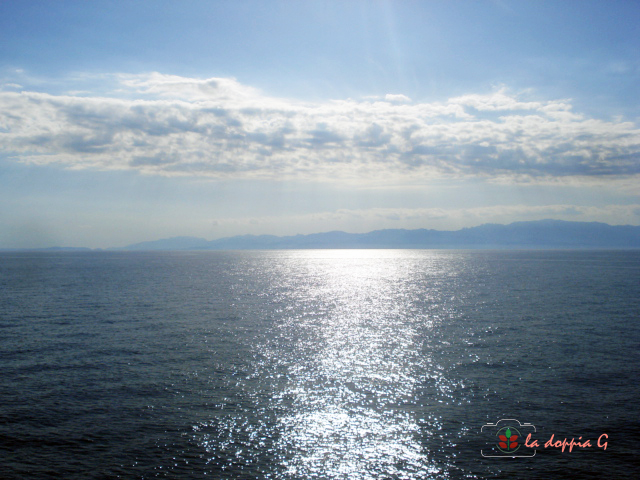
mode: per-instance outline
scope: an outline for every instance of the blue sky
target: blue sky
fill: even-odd
[[[211,1],[0,2],[0,247],[111,246],[180,235],[192,235],[210,239],[245,233],[291,234],[335,230],[362,232],[380,228],[422,228],[455,229],[482,224],[549,218],[639,225],[640,111],[640,4],[636,2],[496,1],[293,2]]]

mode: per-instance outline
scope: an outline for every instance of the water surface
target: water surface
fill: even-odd
[[[307,251],[128,253],[5,253],[0,255],[0,447],[3,478],[195,478],[351,479],[564,478],[627,478],[640,470],[634,449],[639,417],[637,376],[640,363],[640,251],[554,251],[311,250]],[[512,417],[535,424],[542,439],[551,436],[594,438],[609,433],[608,450],[588,449],[566,453],[543,448],[531,459],[488,459],[480,456],[482,424]]]

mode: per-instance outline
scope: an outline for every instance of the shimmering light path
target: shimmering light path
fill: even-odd
[[[270,390],[271,427],[250,425],[247,436],[277,438],[271,448],[282,474],[290,478],[377,478],[381,476],[420,479],[446,476],[447,464],[435,461],[424,444],[425,435],[437,433],[440,428],[440,419],[424,410],[418,388],[429,382],[445,398],[449,380],[445,371],[423,352],[424,340],[440,320],[439,314],[425,314],[424,303],[442,303],[432,296],[436,282],[426,289],[424,279],[444,278],[436,260],[421,253],[422,261],[418,265],[405,261],[411,254],[405,251],[334,251],[289,252],[289,258],[278,265],[269,289],[276,307],[273,330],[260,345],[255,371],[251,377],[257,379],[264,396]]]

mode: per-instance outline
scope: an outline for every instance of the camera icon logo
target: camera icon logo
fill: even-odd
[[[482,426],[481,431],[483,438],[486,442],[487,447],[482,449],[481,453],[483,457],[534,457],[537,451],[529,448],[525,445],[527,436],[536,432],[536,427],[530,423],[522,423],[515,419],[502,419],[495,423],[489,423]]]

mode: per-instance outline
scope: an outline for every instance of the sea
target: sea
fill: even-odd
[[[639,478],[640,463],[640,251],[488,250],[292,250],[278,251],[112,252],[6,252],[0,254],[0,479],[485,479],[568,479]],[[498,446],[507,424],[513,445]],[[562,449],[558,439],[581,444]]]

